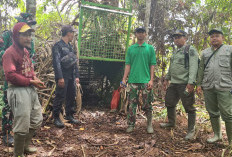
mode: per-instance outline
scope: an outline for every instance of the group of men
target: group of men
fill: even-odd
[[[41,89],[46,88],[45,84],[36,77],[32,58],[35,51],[34,48],[34,44],[31,38],[32,34],[35,30],[30,26],[36,24],[36,21],[33,21],[31,15],[26,13],[21,13],[19,17],[15,18],[19,21],[15,25],[12,31],[5,31],[1,37],[0,41],[2,64],[6,81],[4,87],[4,104],[2,121],[3,143],[9,146],[14,145],[14,157],[24,157],[24,153],[36,153],[36,148],[29,146],[32,138],[35,134],[36,130],[41,126],[43,120],[41,104],[40,105],[36,88]],[[56,127],[61,128],[65,126],[59,117],[62,105],[66,99],[66,118],[70,124],[80,124],[80,122],[74,118],[75,108],[76,84],[79,84],[79,73],[77,63],[77,56],[70,43],[73,39],[75,30],[72,26],[66,25],[61,28],[62,37],[61,40],[54,45],[52,49],[53,64],[55,75],[56,86],[55,97],[53,107],[53,111],[54,123]],[[11,136],[12,124],[13,122],[13,127],[14,137]]]
[[[206,107],[210,117],[210,119],[214,134],[212,138],[207,139],[207,143],[213,143],[222,140],[220,117],[220,115],[225,122],[227,135],[229,144],[232,144],[232,46],[228,45],[223,45],[224,40],[224,36],[221,29],[216,28],[209,31],[208,33],[210,37],[210,47],[202,51],[201,59],[199,62],[199,56],[197,51],[194,47],[187,44],[187,40],[188,40],[186,32],[182,30],[177,30],[171,35],[177,48],[174,50],[170,60],[170,64],[168,72],[163,83],[163,86],[166,91],[165,102],[167,109],[168,122],[159,124],[161,128],[170,128],[176,126],[176,106],[180,99],[188,116],[188,132],[184,139],[187,140],[193,140],[196,136],[196,124],[196,108],[194,107],[195,99],[194,89],[197,87],[197,93],[200,97],[203,90]],[[147,118],[147,132],[152,133],[154,132],[152,124],[152,104],[153,98],[152,94],[154,71],[154,67],[156,64],[155,52],[153,47],[145,42],[147,36],[145,28],[140,27],[135,30],[135,35],[137,38],[137,43],[131,46],[128,50],[126,58],[124,75],[121,84],[128,92],[128,103],[129,109],[127,119],[128,117],[128,127],[126,131],[130,133],[134,130],[136,119],[136,109],[139,102],[139,95],[142,95],[143,102],[141,108],[145,111]]]
[[[167,89],[165,100],[165,104],[167,108],[168,122],[159,124],[163,128],[175,127],[176,123],[176,106],[180,98],[188,116],[188,132],[184,140],[194,140],[195,132],[196,110],[194,106],[195,100],[194,89],[197,84],[197,93],[202,95],[202,88],[205,96],[206,109],[209,113],[212,126],[214,133],[214,137],[207,140],[210,144],[222,139],[220,123],[220,115],[225,122],[229,144],[231,144],[232,136],[232,55],[232,46],[222,44],[224,39],[223,32],[219,29],[212,29],[209,33],[211,47],[203,50],[200,64],[197,50],[193,46],[187,45],[187,34],[182,30],[177,30],[171,35],[177,48],[173,53],[170,62],[170,66],[164,82],[164,88]],[[37,78],[34,69],[33,62],[31,58],[34,51],[31,35],[34,29],[30,27],[30,22],[26,20],[26,14],[21,14],[23,21],[19,21],[13,28],[13,32],[9,32],[9,37],[4,39],[13,39],[13,44],[2,40],[5,47],[2,51],[2,63],[6,80],[7,96],[5,99],[5,106],[3,110],[3,139],[4,143],[14,144],[14,157],[23,156],[25,152],[36,152],[35,148],[29,147],[30,142],[35,132],[40,126],[43,120],[42,116],[41,105],[38,99],[36,88],[41,89],[46,88],[45,84]],[[134,129],[136,118],[136,112],[139,94],[142,95],[143,102],[141,108],[145,111],[147,118],[147,133],[154,133],[152,122],[153,81],[156,62],[156,55],[153,46],[145,42],[147,35],[145,28],[140,27],[135,30],[135,35],[137,39],[137,43],[128,48],[125,64],[125,70],[121,85],[127,88],[128,94],[129,109],[128,114],[128,127],[126,132],[131,133]],[[75,29],[68,25],[61,28],[62,39],[54,45],[52,49],[53,65],[55,74],[56,88],[55,97],[53,107],[54,125],[59,128],[63,128],[64,124],[59,117],[61,111],[62,103],[66,100],[66,118],[70,123],[77,124],[81,123],[73,117],[75,110],[75,94],[76,86],[79,82],[79,74],[76,53],[70,43],[73,40]],[[14,141],[10,133],[11,129],[12,117],[14,117],[13,123]],[[128,86],[126,85],[128,79]]]

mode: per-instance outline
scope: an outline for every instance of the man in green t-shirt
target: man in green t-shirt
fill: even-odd
[[[133,131],[136,120],[136,112],[138,101],[140,90],[141,92],[143,101],[142,105],[142,109],[145,111],[147,118],[147,132],[149,133],[153,133],[154,131],[152,125],[152,107],[151,103],[153,100],[152,87],[153,89],[154,68],[156,64],[156,58],[155,51],[152,45],[147,44],[145,41],[147,35],[146,32],[145,28],[141,27],[140,27],[135,30],[135,35],[137,39],[137,43],[128,48],[125,65],[126,63],[124,75],[121,84],[124,85],[126,84],[126,80],[129,74],[128,83],[128,87],[127,87],[129,90],[128,95],[129,109],[127,119],[128,117],[128,127],[126,131],[127,132],[129,133]]]

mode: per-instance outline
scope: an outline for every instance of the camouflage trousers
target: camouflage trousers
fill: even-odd
[[[3,135],[7,135],[6,134],[11,132],[12,130],[13,118],[13,114],[7,100],[7,91],[6,93],[8,86],[6,80],[4,83],[4,89],[3,87],[4,92],[3,99],[4,102],[4,106],[2,110],[2,131]]]
[[[135,125],[136,119],[136,112],[138,104],[142,105],[141,106],[141,109],[145,111],[146,114],[151,114],[152,110],[152,104],[151,104],[153,100],[153,90],[148,90],[147,87],[147,82],[146,84],[140,83],[132,83],[127,86],[128,95],[128,108],[129,106],[127,118],[128,122],[128,125],[133,126]],[[141,101],[140,99],[141,97]]]

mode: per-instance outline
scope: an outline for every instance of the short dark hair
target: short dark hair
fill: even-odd
[[[62,37],[66,36],[68,32],[66,31],[61,31],[61,33]]]

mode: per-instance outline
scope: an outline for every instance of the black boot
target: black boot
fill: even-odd
[[[66,120],[70,121],[69,122],[69,123],[76,124],[80,125],[82,123],[78,120],[74,119],[73,115],[71,114],[67,114],[66,116]]]
[[[59,114],[54,114],[54,125],[58,128],[63,128],[64,127],[64,123],[60,120]]]
[[[13,147],[14,140],[13,136],[9,133],[8,135],[6,134],[3,135],[3,139],[2,139],[5,146]],[[7,138],[7,136],[8,136],[8,137]]]

